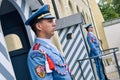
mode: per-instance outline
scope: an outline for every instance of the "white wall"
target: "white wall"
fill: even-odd
[[[105,33],[107,40],[109,48],[119,47],[120,50],[120,23],[115,23],[117,24],[111,25],[104,27]],[[120,52],[120,51],[119,50],[119,52]]]

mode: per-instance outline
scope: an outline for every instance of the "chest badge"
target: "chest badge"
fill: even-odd
[[[38,65],[36,68],[36,72],[39,77],[44,78],[46,74],[45,67],[46,66]]]

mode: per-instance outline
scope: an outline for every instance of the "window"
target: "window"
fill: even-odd
[[[7,46],[7,48],[9,52],[12,51],[17,50],[23,48],[20,38],[15,34],[10,34],[6,36],[5,35],[5,39]]]
[[[73,33],[68,33],[66,37],[68,41],[69,40],[74,38],[74,37]]]

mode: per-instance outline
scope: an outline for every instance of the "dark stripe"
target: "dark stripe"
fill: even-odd
[[[76,71],[75,72],[74,76],[75,75],[76,76],[77,75],[79,71],[81,71],[79,66],[78,66]],[[72,67],[71,70],[72,72],[74,68],[76,66],[77,66],[78,63],[75,62]],[[82,53],[84,50],[84,46],[81,51]],[[82,76],[82,74],[79,75],[81,76],[77,79],[80,79]],[[78,54],[80,55],[76,58],[80,58],[78,57],[81,56],[81,54]]]
[[[67,42],[66,42],[64,47],[63,48],[63,52],[64,52],[66,48],[70,41],[71,40],[67,40]],[[76,25],[71,28],[73,28],[72,32],[73,34],[76,30],[76,26],[78,25]],[[68,31],[66,34],[67,36]],[[62,42],[64,43],[63,40]],[[77,36],[76,35],[76,37],[77,37]],[[74,38],[74,40],[75,40],[75,39]],[[74,42],[74,41],[73,40],[73,42]],[[72,44],[73,44],[73,43],[72,42]]]
[[[77,80],[83,80],[83,77],[81,73]],[[79,71],[80,71],[80,70],[79,69]]]
[[[75,26],[74,27],[71,26],[71,27],[69,27],[65,29],[62,29],[62,30],[61,29],[59,35],[61,39],[61,44],[64,44],[64,41],[66,39],[66,36],[68,32],[71,29],[71,27],[74,29],[75,29]],[[62,36],[60,36],[61,34],[64,34],[63,38]],[[64,48],[65,46],[63,47],[63,52],[65,48]],[[74,30],[72,31],[73,32]],[[64,31],[65,31],[65,32]],[[64,33],[63,33],[64,32]],[[66,44],[66,43],[65,43]]]
[[[71,57],[70,57],[70,60],[68,61],[68,64],[70,64],[70,62],[72,61],[72,58],[74,58],[74,56],[76,56],[76,55],[80,55],[81,53],[78,52],[78,53],[76,53],[80,46],[83,46],[81,44],[82,43],[82,38],[76,47]],[[67,57],[69,56],[69,53],[72,49],[70,48]],[[75,61],[77,60],[78,56]],[[79,53],[79,54],[78,53]],[[80,57],[80,56],[79,56]]]
[[[0,43],[0,51],[7,60],[9,61],[7,52],[5,47],[3,46],[1,42]]]
[[[75,39],[73,41],[71,45],[73,46],[70,46],[68,51],[67,52],[66,54],[65,52],[65,58],[67,58],[68,57],[70,52],[75,44],[75,43],[77,39],[80,34],[78,30],[78,32],[76,36],[75,34]],[[70,41],[71,40],[68,40],[63,49],[64,52],[65,50],[68,45]],[[75,28],[74,27],[73,32],[75,32]]]
[[[77,80],[84,80],[81,78],[83,78],[82,74],[80,73],[82,72],[80,72],[79,76]],[[81,71],[80,69],[78,65],[77,70],[75,73],[75,77],[77,75],[79,71]]]
[[[80,57],[82,54],[82,53],[84,50],[85,49],[84,46],[83,46],[76,60],[80,58]],[[75,61],[72,67],[71,68],[72,72],[75,66],[76,62],[77,61]]]
[[[85,72],[86,69],[88,66],[89,63],[88,61],[85,63],[84,68],[83,65],[82,66],[83,67],[83,72]],[[84,74],[84,73],[83,74]],[[85,76],[85,75],[84,75]]]
[[[85,72],[86,69],[89,65],[90,64],[88,60],[87,62],[83,68],[83,70],[82,68],[83,72]],[[91,72],[92,72],[90,68],[89,69],[89,70],[86,75],[83,76],[87,79],[85,80],[89,80],[86,78],[88,78]],[[83,61],[81,65],[83,65],[84,61]],[[84,57],[87,56],[86,54]],[[83,73],[83,74],[84,74],[84,73]]]
[[[83,80],[83,77],[82,74],[79,74],[80,75],[77,80]],[[80,71],[80,70],[79,70]],[[81,73],[81,72],[80,73]]]
[[[86,77],[85,75],[86,80],[88,80],[88,76],[89,77],[91,72],[92,72],[90,68],[89,69],[89,70],[86,75]]]
[[[83,65],[84,61],[81,61],[81,65]],[[83,57],[84,60],[85,56],[87,56],[86,53]]]
[[[57,31],[58,33],[59,38],[60,36],[60,35],[63,29]]]
[[[61,38],[61,44],[65,43],[63,42],[66,37],[66,34],[69,31],[70,27],[69,28],[63,29],[63,32],[65,30],[65,32],[64,32],[64,36]],[[64,49],[64,48],[63,48]],[[64,50],[63,50],[64,51]]]
[[[79,71],[81,71],[79,66],[78,65],[76,72],[75,70],[75,75],[77,75]],[[71,70],[72,72],[74,68],[76,66],[77,66],[78,63],[75,62],[72,67]],[[81,53],[81,54],[78,55],[77,60],[82,54],[82,51],[83,52],[85,47],[83,45],[83,47],[80,53]],[[80,79],[82,76],[82,74],[79,75],[81,76],[77,79]],[[82,61],[82,63],[81,66],[83,63]]]
[[[8,80],[14,80],[14,78],[4,67],[0,62],[0,73]]]
[[[25,5],[26,1],[24,0],[22,0],[21,9],[24,13],[25,7]]]
[[[90,80],[94,80],[95,79],[93,75]]]
[[[67,28],[65,29],[61,29],[59,32],[59,37],[61,38],[60,43],[61,41],[61,45],[62,43],[65,38],[65,33],[69,30]],[[64,34],[63,36],[61,35]],[[65,32],[64,33],[64,31],[65,31]]]

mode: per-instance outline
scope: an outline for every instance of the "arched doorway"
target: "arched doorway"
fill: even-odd
[[[0,17],[2,28],[4,35],[7,46],[8,51],[11,59],[14,70],[16,77],[17,80],[31,80],[31,79],[27,65],[27,55],[30,47],[30,43],[29,42],[27,33],[23,22],[20,15],[14,6],[7,0],[3,0],[1,4],[0,11],[1,11],[0,16]]]

